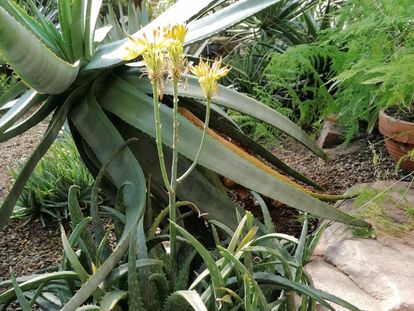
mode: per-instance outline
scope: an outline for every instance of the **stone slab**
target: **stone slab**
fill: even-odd
[[[306,266],[306,270],[314,281],[316,287],[346,300],[363,310],[372,311],[414,311],[414,232],[410,231],[401,236],[389,236],[383,233],[374,238],[365,239],[354,237],[350,228],[338,223],[333,223],[325,230],[315,250],[313,260]],[[370,185],[375,188],[390,191],[390,196],[381,203],[383,208],[387,210],[387,214],[398,224],[410,223],[411,219],[404,211],[408,208],[414,208],[414,190],[409,183],[396,183],[387,181]],[[341,204],[340,208],[348,212],[354,209],[353,199]],[[336,306],[336,310],[346,310],[344,309]]]

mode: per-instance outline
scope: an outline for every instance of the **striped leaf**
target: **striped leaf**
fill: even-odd
[[[328,156],[316,144],[311,138],[290,120],[278,112],[252,98],[223,86],[219,86],[219,95],[213,97],[212,101],[217,104],[240,112],[256,118],[284,132],[297,140],[317,155],[325,159]],[[179,95],[186,97],[204,100],[204,95],[195,76],[186,76],[182,78],[186,83],[186,87],[179,88]],[[127,81],[141,90],[148,94],[152,93],[152,87],[147,79],[140,79],[138,75],[124,75]],[[165,95],[173,92],[171,83],[166,83],[164,90]]]
[[[38,39],[30,31],[26,30],[23,26],[0,6],[0,51],[9,64],[13,67],[14,71],[31,87],[40,93],[57,94],[66,90],[74,81],[77,76],[79,68],[78,64],[72,65],[59,58]]]
[[[333,220],[357,225],[366,226],[365,222],[356,219],[316,199],[300,190],[276,172],[254,157],[210,131],[206,139],[200,159],[200,164],[242,185],[288,205],[317,216]],[[153,118],[153,107],[152,98],[141,92],[122,80],[111,79],[111,84],[100,98],[100,104],[106,110],[116,115],[127,123],[155,138],[155,128]],[[195,125],[186,118],[180,116],[180,145],[179,150],[181,154],[193,160],[201,137],[200,124]],[[161,106],[161,117],[163,141],[168,146],[172,145],[172,110],[165,106]],[[114,105],[114,101],[122,104]]]

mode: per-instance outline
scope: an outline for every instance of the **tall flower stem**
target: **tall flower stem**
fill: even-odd
[[[182,181],[193,171],[197,164],[203,147],[204,142],[207,132],[209,124],[211,107],[211,98],[207,98],[206,109],[205,121],[204,122],[203,130],[198,150],[192,164],[187,170],[177,181],[179,183]]]
[[[169,226],[170,236],[170,255],[172,267],[171,271],[173,272],[172,278],[175,279],[176,263],[177,250],[176,237],[176,228],[174,224],[176,223],[176,197],[177,181],[178,159],[178,145],[179,141],[178,128],[179,124],[178,115],[178,79],[173,79],[173,139],[172,152],[171,175],[171,179],[169,194],[169,217],[171,222]]]
[[[159,105],[160,105],[158,98],[158,83],[160,83],[156,80],[152,81],[153,91],[154,113],[155,124],[156,134],[156,142],[159,161],[162,178],[165,186],[170,193],[171,188],[165,164],[162,141],[161,121],[160,118],[160,109]]]

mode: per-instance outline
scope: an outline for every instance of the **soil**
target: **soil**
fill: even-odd
[[[316,156],[305,147],[293,139],[286,137],[281,138],[282,147],[273,149],[273,153],[287,164],[316,182],[323,187],[326,193],[335,194],[342,194],[354,185],[364,183],[390,179],[410,181],[411,176],[407,176],[400,170],[396,169],[395,163],[390,157],[386,149],[382,135],[377,132],[368,135],[364,135],[348,144],[325,150],[329,157],[328,162]],[[302,213],[295,209],[286,206],[277,201],[268,198],[264,198],[277,231],[293,235],[299,237],[302,225],[301,219]],[[242,206],[251,211],[258,219],[262,220],[260,208],[251,195],[243,188],[236,185],[231,191],[233,198],[242,203]],[[310,232],[317,226],[318,219],[310,219]]]
[[[377,133],[359,138],[347,146],[326,150],[330,157],[329,161],[325,162],[315,156],[303,146],[288,138],[282,138],[282,147],[272,151],[288,164],[320,184],[328,193],[342,193],[355,184],[374,181],[380,179],[398,179],[402,177],[401,173],[395,171],[395,164],[388,156],[381,136]],[[22,221],[12,220],[0,234],[0,280],[10,278],[10,266],[14,269],[17,275],[24,275],[43,268],[55,265],[58,261],[62,253],[58,224],[52,222],[44,229],[39,221],[34,221],[24,226]],[[5,143],[0,144],[2,152],[0,167],[0,203],[6,195],[11,183],[8,171],[16,164],[17,160],[25,158],[40,140],[46,126],[42,124],[24,134]],[[277,231],[298,236],[302,225],[298,218],[302,213],[285,206],[276,201],[265,198]],[[230,191],[233,197],[260,219],[260,208],[247,191],[236,186]],[[310,223],[315,228],[316,220]]]
[[[37,270],[48,267],[58,262],[61,252],[60,234],[57,224],[51,224],[44,228],[39,221],[34,221],[23,227],[24,222],[17,220],[11,220],[5,228],[0,233],[0,281],[4,279],[10,278],[10,267],[14,270],[18,276],[29,274]],[[17,163],[27,158],[35,147],[40,141],[46,129],[47,124],[41,123],[25,133],[6,142],[0,144],[1,155],[0,168],[0,203],[4,200],[11,186],[12,181],[9,173],[11,169],[16,167]]]
[[[385,111],[387,115],[392,116],[392,117],[402,121],[410,122],[414,122],[414,113],[412,112],[413,108],[411,108],[411,111],[399,109],[398,107],[394,107],[390,108],[385,110]]]
[[[331,149],[324,149],[329,158],[328,162],[323,160],[314,155],[303,146],[290,139],[284,139],[283,148],[273,150],[274,154],[282,159],[289,165],[312,179],[325,189],[327,193],[339,194],[343,193],[352,186],[360,183],[371,182],[383,179],[399,179],[404,177],[404,174],[396,168],[395,162],[389,157],[382,135],[376,132],[362,136],[347,145],[341,145]]]

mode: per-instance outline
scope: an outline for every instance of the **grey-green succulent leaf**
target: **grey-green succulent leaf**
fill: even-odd
[[[311,138],[290,120],[278,112],[252,98],[223,86],[219,86],[219,95],[212,98],[212,101],[217,104],[240,112],[256,118],[284,132],[297,140],[317,155],[326,159],[326,154],[316,144]],[[179,88],[179,96],[194,98],[200,100],[204,100],[204,95],[195,76],[186,76],[182,78],[186,86]],[[151,93],[151,86],[149,82],[143,79],[128,75],[126,78],[130,83],[147,93]],[[170,83],[166,83],[164,90],[164,94],[172,94],[172,87]]]
[[[171,24],[183,23],[187,21],[210,4],[214,0],[200,0],[196,1],[192,0],[181,0],[178,1],[156,19],[134,34],[135,35],[146,33],[151,33],[153,29]],[[121,59],[123,49],[128,39],[124,39],[118,41],[100,46],[96,51],[90,62],[84,69],[85,72],[98,70],[105,68],[111,68],[123,63],[125,62]]]
[[[67,113],[72,104],[73,97],[69,97],[63,105],[58,110],[54,116],[44,137],[34,152],[29,158],[18,176],[11,189],[0,208],[0,229],[2,229],[6,224],[25,185],[36,165],[47,151],[56,138],[66,119]]]
[[[186,37],[186,44],[190,44],[213,36],[225,30],[258,12],[280,1],[281,0],[257,0],[253,1],[245,0],[241,0],[233,3],[227,7],[212,14],[188,23],[188,34]]]
[[[48,283],[57,280],[70,280],[79,279],[78,275],[72,271],[60,271],[58,272],[54,272],[43,274],[33,277],[26,281],[19,284],[22,291],[26,291],[36,289],[40,284],[44,283]],[[13,288],[12,288],[0,294],[0,305],[8,301],[13,298],[16,294]]]
[[[243,151],[224,141],[217,136],[214,137],[207,135],[199,163],[219,174],[226,176],[237,183],[288,205],[317,216],[341,222],[364,226],[368,224],[312,197],[289,184],[275,172],[256,159],[247,155]],[[130,125],[155,137],[155,128],[153,120],[153,107],[152,98],[143,93],[129,84],[119,79],[111,79],[111,85],[102,95],[100,99],[100,105],[106,110],[116,115]],[[180,116],[180,142],[179,153],[193,160],[201,137],[201,129],[196,126],[184,117]],[[172,128],[171,123],[172,113],[170,109],[163,105],[161,109],[161,119],[163,134],[163,141],[167,146],[172,146]],[[114,105],[114,101],[123,103],[121,105]]]
[[[78,74],[79,68],[79,63],[72,65],[57,56],[47,47],[32,33],[26,29],[5,10],[0,6],[0,50],[3,56],[25,83],[40,93],[53,94],[59,94],[66,90],[75,80]]]
[[[41,95],[32,90],[30,90],[23,94],[7,112],[4,116],[0,118],[0,135],[4,133],[7,130],[19,119],[31,108],[37,104],[42,99]]]
[[[173,293],[168,299],[166,304],[165,311],[171,311],[178,310],[178,308],[173,309],[169,307],[169,302],[174,299],[178,296],[186,301],[194,310],[199,311],[207,311],[207,309],[202,299],[198,293],[196,291],[192,290],[181,290]],[[182,306],[181,309],[182,311]]]
[[[129,149],[125,148],[113,158],[114,153],[125,141],[102,111],[91,93],[87,98],[84,99],[83,103],[71,111],[70,118],[76,128],[89,146],[94,152],[100,163],[105,163],[108,159],[112,159],[111,163],[108,167],[107,174],[110,179],[114,182],[118,189],[128,182],[132,185],[124,193],[124,199],[126,218],[126,225],[122,236],[115,250],[89,279],[79,291],[69,301],[62,310],[67,311],[73,311],[83,303],[96,289],[109,274],[122,258],[124,254],[128,249],[130,233],[135,230],[143,214],[146,197],[146,183],[144,175],[138,163]],[[107,138],[102,141],[102,137]]]

